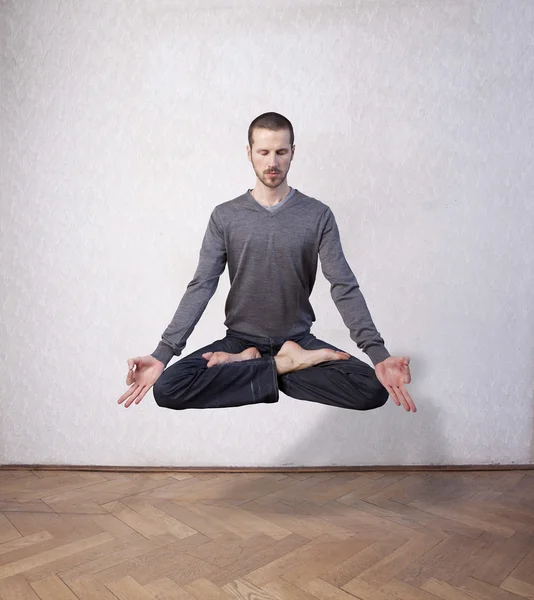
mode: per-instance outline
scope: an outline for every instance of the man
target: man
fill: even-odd
[[[278,401],[279,390],[292,397],[357,410],[370,410],[384,405],[389,394],[397,405],[415,413],[416,408],[404,385],[410,382],[409,357],[391,357],[373,322],[355,277],[345,259],[334,215],[327,205],[288,186],[287,176],[295,150],[293,128],[289,120],[277,113],[266,113],[254,119],[249,128],[247,152],[257,178],[255,188],[230,201],[216,206],[211,215],[201,248],[197,270],[158,346],[151,355],[128,359],[127,390],[118,401],[128,407],[134,402],[138,404],[153,385],[154,399],[159,406],[173,409],[230,407]],[[375,368],[315,337],[310,331],[315,316],[309,300],[315,281],[318,259],[325,277],[331,284],[331,295],[354,341],[370,358]],[[227,263],[231,285],[226,304],[226,336],[165,368],[174,355],[179,356],[214,292]]]

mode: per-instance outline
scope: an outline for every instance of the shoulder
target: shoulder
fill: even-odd
[[[304,208],[310,211],[316,212],[322,214],[330,210],[329,206],[320,200],[318,200],[312,196],[309,196],[300,191],[295,188],[295,200]]]
[[[298,199],[299,205],[305,210],[310,213],[314,213],[317,217],[326,218],[333,217],[332,211],[328,205],[314,197],[309,196],[296,189],[295,190],[295,199]]]
[[[211,220],[213,220],[220,226],[225,226],[225,224],[230,223],[234,220],[235,214],[241,211],[247,205],[247,195],[245,193],[232,199],[219,204],[214,207],[211,214]]]
[[[243,205],[247,203],[247,192],[246,192],[232,199],[217,205],[214,210],[220,213],[226,213],[231,212],[235,210],[239,210]]]

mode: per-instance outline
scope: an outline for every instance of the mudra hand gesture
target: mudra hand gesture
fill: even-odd
[[[380,382],[386,389],[397,406],[403,406],[406,411],[416,412],[416,407],[404,385],[411,383],[411,376],[409,366],[410,358],[405,356],[401,357],[391,356],[386,359],[375,366],[375,373]]]
[[[150,355],[146,355],[128,359],[128,372],[126,380],[126,384],[130,386],[128,390],[119,398],[118,403],[120,404],[124,403],[125,408],[129,407],[132,403],[139,404],[145,395],[161,375],[165,369],[164,364]]]

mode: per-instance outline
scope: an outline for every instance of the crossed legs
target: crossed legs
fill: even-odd
[[[264,338],[252,339],[248,336],[228,336],[196,352],[168,367],[154,386],[154,396],[159,406],[173,409],[230,407],[278,401],[279,391],[295,398],[357,410],[367,410],[380,407],[387,401],[388,393],[378,380],[373,369],[361,361],[310,334],[287,340],[278,348],[265,342]],[[251,342],[261,342],[251,346]]]

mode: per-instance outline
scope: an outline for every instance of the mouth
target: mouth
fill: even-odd
[[[278,175],[279,175],[279,172],[268,172],[267,175],[273,176]]]

